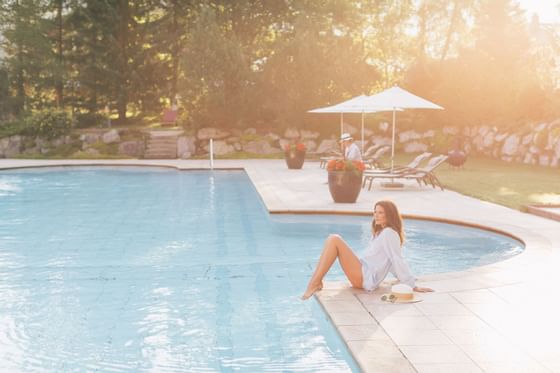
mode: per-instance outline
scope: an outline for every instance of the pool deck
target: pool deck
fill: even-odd
[[[520,239],[525,243],[526,249],[522,254],[502,262],[461,272],[424,276],[419,279],[419,285],[433,287],[437,292],[421,294],[423,302],[403,305],[384,304],[378,298],[391,285],[386,283],[373,293],[352,289],[345,283],[325,283],[325,289],[316,295],[364,372],[560,372],[560,222],[521,212],[452,192],[417,185],[413,180],[400,190],[385,190],[376,183],[371,191],[363,190],[355,204],[337,204],[332,201],[326,183],[328,174],[315,162],[305,162],[303,170],[288,170],[283,160],[215,160],[214,169],[245,169],[271,213],[302,212],[371,213],[374,201],[391,198],[398,205],[403,215],[457,221],[485,227],[504,232]],[[208,160],[44,160],[0,159],[0,169],[24,167],[70,165],[138,165],[175,167],[179,169],[209,169]]]

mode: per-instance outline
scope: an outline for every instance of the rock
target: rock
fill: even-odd
[[[217,141],[213,141],[213,150],[215,155],[223,155],[231,153],[235,151],[235,150],[234,146],[229,144],[225,141],[219,140],[215,140]]]
[[[296,139],[300,138],[300,133],[298,129],[296,128],[287,128],[285,131],[284,136],[285,138],[290,139]]]
[[[304,146],[305,144],[306,149],[308,152],[312,152],[316,150],[317,149],[317,145],[315,141],[311,140],[306,140],[308,141],[303,141]]]
[[[485,136],[484,134],[484,137],[482,145],[483,148],[490,148],[494,143],[494,138],[495,134],[492,132],[487,132]]]
[[[513,134],[506,138],[502,147],[502,154],[509,156],[513,156],[517,153],[520,141],[520,139],[518,135],[517,134]]]
[[[534,132],[539,132],[545,129],[547,125],[546,123],[541,123],[536,126],[535,127],[533,131]]]
[[[269,154],[278,153],[282,151],[282,150],[273,147],[267,142],[269,141],[251,141],[243,145],[243,151],[250,153],[259,154]]]
[[[318,138],[320,134],[318,133],[320,132],[309,131],[305,130],[301,130],[300,133],[301,139],[304,140],[310,140],[308,139],[314,140]]]
[[[528,134],[522,137],[522,141],[521,139],[523,145],[528,145],[532,142],[533,138],[533,134],[531,133]]]
[[[331,139],[324,139],[326,140],[322,140],[317,148],[316,152],[320,154],[325,154],[334,151],[340,151],[340,147],[337,140]]]
[[[530,153],[526,153],[523,160],[523,163],[528,164],[533,164],[534,162],[533,163],[534,156]]]
[[[405,131],[401,132],[398,134],[399,138],[399,142],[402,143],[408,142],[412,140],[420,139],[422,136],[416,132],[411,130],[407,130],[409,131]]]
[[[508,133],[504,133],[502,134],[495,134],[494,140],[497,142],[501,142],[502,141],[510,135]]]
[[[242,150],[242,146],[240,142],[237,142],[233,144],[234,148],[236,152],[241,152]]]
[[[541,166],[549,166],[550,164],[550,157],[547,155],[540,155],[538,158],[538,164]]]
[[[412,141],[414,142],[409,142],[404,145],[404,152],[407,153],[414,153],[425,152],[428,150],[428,146],[425,144],[418,142],[416,142]]]
[[[388,131],[389,127],[389,123],[387,122],[380,122],[378,127],[380,131],[384,132]]]
[[[478,132],[481,136],[485,136],[489,131],[490,130],[488,126],[481,126],[478,131]]]
[[[179,136],[177,139],[177,154],[178,158],[183,159],[187,159],[191,157],[196,152],[195,137],[191,136]]]
[[[100,141],[101,139],[101,135],[96,133],[84,133],[79,136],[80,141],[81,141],[88,144],[92,144]]]
[[[21,136],[17,135],[5,138],[4,138],[0,146],[0,153],[2,157],[10,158],[21,154],[22,142],[23,140]]]
[[[254,128],[248,128],[244,130],[243,133],[247,135],[257,135],[257,130]]]
[[[231,134],[229,132],[225,131],[215,128],[209,127],[205,127],[207,128],[202,128],[198,130],[197,134],[197,138],[200,140],[218,139],[222,139],[227,137]]]
[[[422,136],[424,138],[431,138],[435,136],[435,131],[433,130],[429,130],[425,132]]]
[[[272,140],[273,141],[277,141],[281,139],[281,137],[277,134],[270,132],[264,137],[266,137]]]
[[[449,135],[455,135],[460,131],[455,127],[447,127],[447,126],[442,129],[443,133]]]
[[[133,140],[131,141],[126,141],[119,144],[118,149],[118,154],[133,157],[139,157],[143,155],[144,151],[144,142],[140,140]]]
[[[102,135],[102,139],[103,143],[108,144],[118,142],[120,141],[120,137],[118,131],[115,129],[113,129],[107,132]]]

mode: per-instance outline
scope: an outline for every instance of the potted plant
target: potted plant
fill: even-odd
[[[329,190],[334,201],[338,203],[355,203],[360,192],[362,183],[362,177],[365,166],[364,162],[360,161],[351,161],[340,159],[333,159],[328,162],[327,166]]]
[[[299,143],[289,143],[284,146],[285,156],[286,163],[289,169],[301,169],[303,165],[305,159],[306,149],[305,144],[297,142]]]

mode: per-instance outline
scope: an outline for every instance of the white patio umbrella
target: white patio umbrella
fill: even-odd
[[[394,155],[396,128],[396,111],[407,109],[434,109],[443,110],[443,107],[440,106],[413,94],[397,86],[395,86],[376,94],[363,99],[363,104],[372,109],[379,108],[386,110],[386,108],[392,108],[393,113],[392,130],[391,164],[391,170],[393,170],[394,164]]]
[[[307,112],[314,113],[340,113],[340,131],[342,136],[344,131],[343,126],[343,117],[344,113],[361,113],[361,140],[362,154],[364,151],[364,113],[373,113],[383,111],[393,111],[393,107],[386,107],[384,108],[379,106],[373,107],[367,103],[370,96],[360,95],[348,100],[331,106],[310,110]],[[400,111],[401,109],[395,109]]]

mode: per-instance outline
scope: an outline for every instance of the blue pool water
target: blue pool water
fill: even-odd
[[[306,372],[323,371],[342,372],[358,369],[315,301],[301,302],[298,298],[304,289],[327,233],[340,233],[356,248],[363,246],[369,237],[370,219],[366,217],[269,215],[244,172],[181,172],[167,169],[115,168],[92,168],[75,168],[0,171],[0,371],[30,372],[55,371],[74,372],[195,371]],[[504,236],[469,228],[412,220],[406,220],[407,240],[405,252],[417,274],[459,270],[504,259],[522,251],[519,243]],[[343,279],[342,271],[336,266],[326,280]]]

